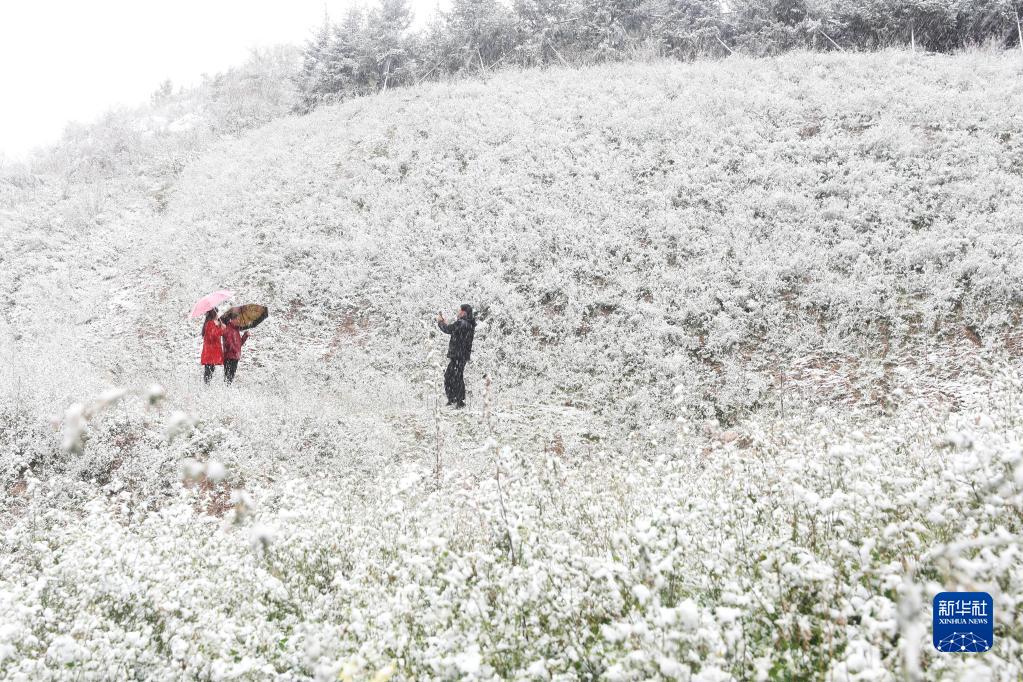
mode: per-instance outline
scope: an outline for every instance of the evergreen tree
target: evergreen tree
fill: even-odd
[[[719,41],[722,31],[722,19],[721,4],[719,0],[646,0],[642,10],[650,22],[649,33],[658,43],[664,54],[683,59],[693,59],[702,54],[717,54],[724,50]]]
[[[959,0],[955,5],[956,23],[956,33],[961,45],[965,46],[981,44],[990,41],[1009,47],[1019,47],[1021,30],[1016,20],[1023,21],[1023,2],[1011,0]]]
[[[367,56],[370,50],[369,46],[366,15],[357,5],[347,11],[342,22],[334,28],[332,44],[329,54],[330,83],[336,98],[368,94],[374,90],[374,73],[372,56]]]
[[[314,37],[308,40],[302,52],[302,62],[296,80],[296,84],[298,92],[298,110],[303,113],[309,112],[323,101],[324,94],[329,91],[326,75],[332,42],[331,38],[332,32],[329,18],[325,17],[324,23]]]
[[[811,48],[818,44],[820,23],[806,0],[735,0],[729,3],[733,10],[729,16],[729,31],[736,46],[744,52],[756,55],[776,54],[787,50]]]
[[[396,85],[405,85],[414,80],[413,76],[416,65],[412,40],[408,33],[412,20],[412,11],[408,0],[381,0],[381,5],[369,12],[366,30],[370,61],[365,67],[372,70],[374,84],[383,89]]]
[[[866,49],[911,45],[921,50],[948,51],[992,40],[1007,46],[1018,46],[1022,32],[1016,25],[1023,0],[726,0],[514,0],[511,10],[500,0],[454,0],[450,10],[434,20],[424,32],[412,33],[410,0],[380,0],[369,12],[351,8],[337,27],[327,21],[305,46],[298,75],[299,111],[308,111],[318,104],[414,83],[445,74],[486,73],[499,64],[515,62],[522,65],[578,64],[627,58],[637,46],[655,45],[659,54],[687,60],[703,55],[724,56],[733,51],[755,55],[772,54],[793,48]]]
[[[581,25],[580,36],[582,45],[592,53],[592,57],[598,61],[622,58],[626,53],[628,48],[636,43],[649,23],[642,10],[642,0],[589,0],[581,3]]]
[[[576,37],[578,17],[573,14],[573,7],[568,0],[515,0],[513,7],[515,16],[516,36],[516,48],[520,63],[527,65],[542,65],[566,61],[565,53],[571,51]]]
[[[502,61],[514,48],[514,21],[508,9],[498,0],[453,0],[451,10],[445,17],[449,36],[447,41],[451,52],[448,62],[450,72],[466,71],[487,70]]]

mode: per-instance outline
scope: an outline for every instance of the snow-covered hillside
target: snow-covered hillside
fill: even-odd
[[[983,53],[944,57],[892,52],[870,55],[790,55],[776,60],[638,64],[493,74],[491,78],[388,92],[245,130],[209,127],[204,110],[145,120],[99,171],[88,146],[0,179],[0,419],[0,483],[4,490],[0,584],[0,675],[33,677],[122,672],[154,677],[371,677],[571,679],[874,679],[1021,674],[1023,558],[1018,358],[1023,300],[1023,135],[1019,55]],[[235,386],[200,386],[198,325],[185,319],[196,297],[224,286],[272,310],[246,346]],[[997,650],[972,660],[941,657],[929,647],[929,599],[937,589],[986,588],[1000,613]],[[437,409],[443,345],[432,316],[473,302],[480,318],[465,415]]]
[[[898,53],[844,58],[801,54],[774,61],[647,65],[500,74],[491,80],[397,91],[275,123],[214,147],[166,179],[155,170],[144,182],[161,187],[149,211],[105,195],[98,217],[79,205],[34,221],[35,231],[14,231],[13,329],[43,321],[57,296],[73,299],[80,335],[112,342],[75,358],[101,371],[143,359],[157,379],[193,371],[196,330],[180,320],[198,293],[225,285],[272,307],[275,321],[252,349],[266,365],[250,378],[265,381],[276,368],[344,376],[372,361],[377,372],[402,379],[422,365],[431,315],[464,300],[478,304],[486,322],[478,370],[555,403],[571,402],[625,416],[634,426],[677,415],[735,419],[826,367],[844,383],[844,390],[823,383],[831,398],[877,404],[892,400],[894,387],[918,394],[946,369],[945,352],[1011,346],[1022,300],[1018,204],[1023,178],[1023,140],[1018,132],[1018,65],[1008,56],[922,57]],[[49,219],[82,223],[49,247]],[[65,257],[60,266],[33,272],[47,252]]]

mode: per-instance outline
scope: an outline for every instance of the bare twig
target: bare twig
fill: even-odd
[[[435,401],[434,410],[435,434],[435,459],[434,476],[438,484],[442,477],[442,463],[443,441],[442,429],[440,415],[439,401]]]
[[[569,63],[565,59],[549,40],[545,41],[564,66],[569,66]]]
[[[504,499],[503,488],[501,484],[500,473],[500,459],[498,455],[496,459],[496,469],[495,473],[499,494],[499,504],[503,523],[504,523],[506,535],[509,545],[509,552],[511,561],[513,565],[517,564],[513,537],[511,532],[511,528],[508,522]],[[495,444],[495,455],[497,449]]]
[[[726,44],[724,43],[718,35],[714,35],[715,39],[730,53],[728,54],[734,55],[734,51]]]
[[[439,62],[432,65],[434,66],[415,82],[417,86],[420,84],[430,76],[440,66]]]
[[[1014,8],[1015,16],[1017,27],[1019,46],[1020,50],[1023,51],[1023,27],[1021,24],[1018,8]]]
[[[840,51],[844,52],[845,50],[827,34],[823,30],[819,28],[817,30],[833,45]]]
[[[502,520],[505,527],[505,532],[509,547],[510,558],[513,565],[517,563],[513,537],[507,515],[504,499],[503,487],[501,483],[501,472],[500,451],[496,440],[493,435],[492,410],[492,383],[490,378],[487,374],[484,378],[485,383],[484,404],[484,417],[489,436],[494,449],[495,465],[495,474],[499,495],[498,499]]]
[[[492,388],[492,383],[489,374],[484,376],[485,393],[484,391],[484,419],[489,436],[493,437],[492,412],[491,392]]]
[[[786,378],[784,368],[779,373],[779,386],[780,410],[782,419],[785,419],[785,406],[784,402],[785,392],[785,382]]]

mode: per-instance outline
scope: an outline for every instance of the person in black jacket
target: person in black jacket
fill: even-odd
[[[459,309],[457,319],[451,323],[447,323],[443,315],[439,313],[437,319],[439,329],[444,333],[450,335],[447,354],[450,361],[444,376],[444,385],[448,405],[454,404],[456,408],[463,408],[465,399],[464,371],[465,365],[470,360],[476,323],[472,307],[468,304],[462,304]]]

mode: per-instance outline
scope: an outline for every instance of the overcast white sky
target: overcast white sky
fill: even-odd
[[[211,74],[244,61],[250,48],[281,43],[303,43],[322,23],[325,11],[337,21],[349,4],[371,5],[355,0],[179,0],[156,2],[149,0],[0,0],[0,157],[21,158],[31,148],[56,142],[68,122],[93,120],[112,107],[145,102],[160,83],[169,77],[176,86],[197,83],[204,72]],[[437,9],[439,0],[412,0],[418,25]],[[440,6],[446,8],[450,0],[440,0]]]

